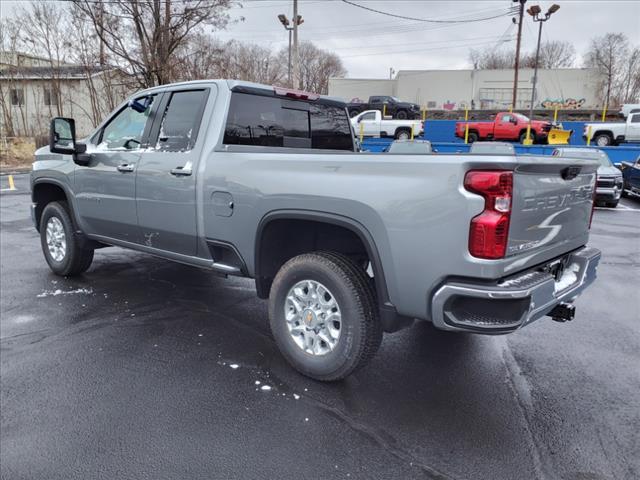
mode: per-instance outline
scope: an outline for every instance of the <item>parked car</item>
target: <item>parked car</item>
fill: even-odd
[[[606,153],[600,149],[586,148],[567,147],[565,148],[557,148],[552,152],[552,156],[571,158],[592,159],[598,161],[600,165],[597,171],[596,204],[602,205],[611,208],[617,207],[623,188],[623,179],[622,174],[619,169],[615,167]]]
[[[639,155],[635,162],[622,162],[621,164],[623,179],[623,187],[622,196],[628,196],[629,193],[633,193],[640,196],[640,157]]]
[[[626,119],[630,113],[633,113],[640,112],[640,104],[623,104],[620,109],[619,114],[621,117]]]
[[[519,113],[500,112],[496,116],[494,121],[479,121],[457,122],[455,129],[455,136],[464,139],[466,126],[468,123],[468,142],[473,143],[479,140],[506,140],[517,141],[524,143],[529,122],[528,117]],[[531,123],[531,135],[536,143],[545,143],[553,124],[547,121],[533,120]]]
[[[304,375],[325,381],[341,379],[368,362],[379,347],[383,331],[394,332],[420,318],[448,331],[494,334],[511,332],[547,315],[560,322],[574,318],[573,300],[595,279],[601,252],[587,246],[597,163],[589,160],[537,156],[411,155],[358,154],[345,103],[314,94],[238,81],[205,80],[154,87],[136,94],[107,117],[87,139],[76,140],[73,119],[53,118],[49,145],[36,151],[31,178],[32,218],[39,233],[45,259],[53,272],[62,276],[79,275],[91,266],[95,249],[115,245],[222,274],[254,278],[258,297],[268,299],[271,332],[284,357]],[[550,218],[555,232],[549,235]]]
[[[401,101],[392,96],[370,96],[368,102],[364,103],[348,103],[348,110],[351,118],[367,110],[378,110],[393,118],[402,119],[415,119],[420,118],[421,114],[419,105],[415,103]]]
[[[392,137],[397,139],[406,140],[410,139],[412,130],[415,137],[420,136],[424,133],[423,121],[418,120],[414,120],[382,119],[382,115],[380,111],[376,110],[368,110],[350,119],[357,136],[361,130],[364,137]]]
[[[470,148],[470,153],[479,154],[500,154],[515,155],[515,148],[512,143],[504,142],[474,142]]]
[[[590,139],[590,141],[600,147],[615,145],[626,143],[640,142],[640,112],[629,114],[625,122],[589,123],[585,123],[583,131],[583,139],[586,141]]]
[[[384,149],[384,152],[389,153],[416,154],[429,154],[433,153],[431,142],[426,140],[394,140],[389,146]]]

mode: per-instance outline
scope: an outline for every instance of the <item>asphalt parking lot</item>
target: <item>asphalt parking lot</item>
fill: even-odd
[[[29,220],[28,176],[16,176],[16,191],[1,192],[1,292],[0,351],[1,479],[281,479],[386,478],[509,479],[639,479],[640,473],[640,199],[624,199],[618,210],[596,210],[590,243],[604,252],[597,282],[577,303],[577,319],[564,325],[545,319],[507,337],[444,334],[423,323],[386,337],[376,359],[365,369],[339,384],[320,384],[299,375],[282,360],[268,331],[266,303],[256,298],[251,280],[223,279],[203,271],[117,248],[98,250],[92,267],[84,276],[68,279],[53,276],[42,257],[39,239]]]

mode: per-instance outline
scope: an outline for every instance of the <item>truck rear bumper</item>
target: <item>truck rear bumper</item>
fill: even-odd
[[[597,267],[601,257],[600,250],[588,247],[584,247],[537,269],[518,274],[493,285],[456,282],[447,283],[439,288],[432,299],[432,323],[438,328],[445,330],[471,332],[487,334],[502,334],[511,332],[528,324],[546,315],[559,303],[571,303],[595,280]]]

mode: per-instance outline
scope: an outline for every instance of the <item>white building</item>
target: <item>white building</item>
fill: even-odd
[[[76,129],[79,136],[89,133],[94,126],[126,96],[128,89],[122,84],[122,79],[115,71],[95,66],[86,66],[64,63],[54,63],[47,59],[17,52],[0,52],[0,137],[23,137],[42,136],[48,133],[50,118],[57,116],[73,117],[76,121]]]
[[[508,109],[512,102],[514,71],[510,69],[498,70],[400,70],[394,79],[330,78],[329,83],[329,95],[339,97],[349,101],[356,99],[364,100],[373,95],[393,95],[401,100],[414,102],[429,110],[486,109]],[[594,109],[601,108],[602,104],[599,88],[601,78],[595,69],[569,68],[565,69],[539,70],[534,109],[552,109],[557,106],[561,109]],[[522,69],[519,73],[518,92],[516,109],[528,109],[531,101],[533,69]]]

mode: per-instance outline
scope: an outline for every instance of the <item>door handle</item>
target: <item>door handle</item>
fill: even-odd
[[[124,173],[129,172],[133,172],[135,167],[135,164],[121,164],[117,166],[117,170]]]
[[[192,170],[187,168],[187,169],[181,166],[177,167],[170,170],[170,173],[175,176],[189,176],[192,174]]]

